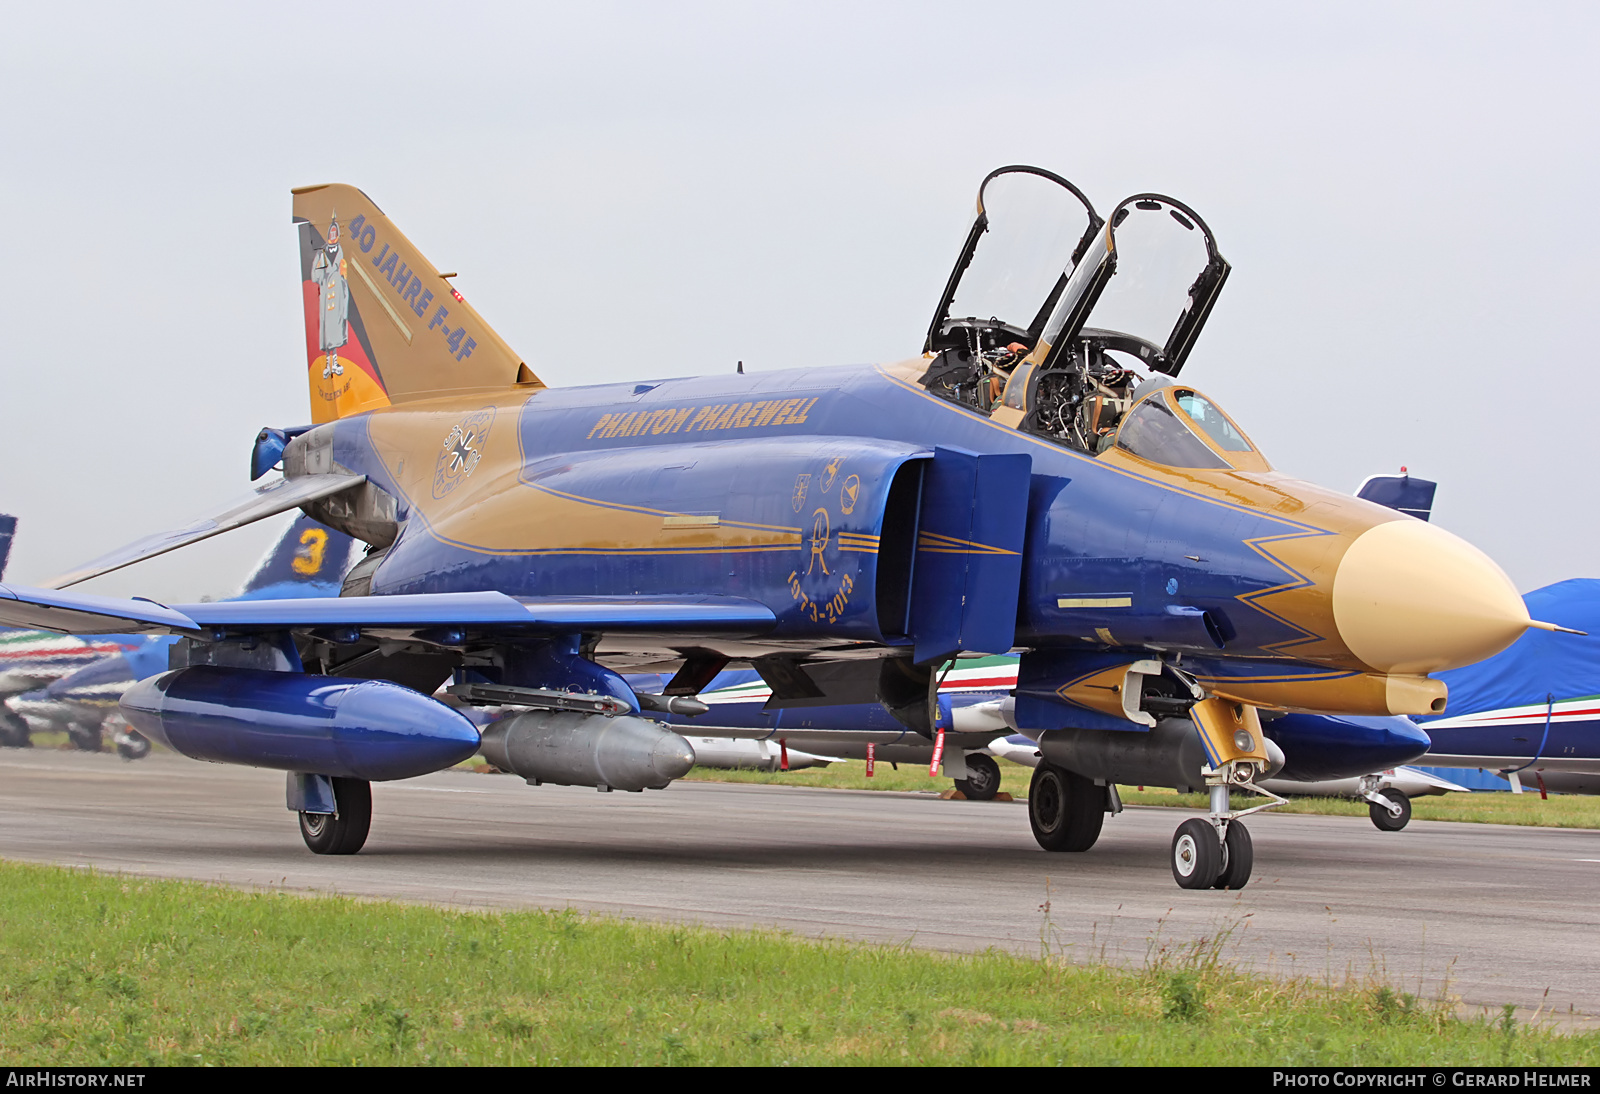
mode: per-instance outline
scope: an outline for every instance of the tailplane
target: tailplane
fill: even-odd
[[[294,189],[293,214],[299,235],[312,419],[317,424],[396,402],[522,384],[535,388],[544,386],[511,347],[498,336],[442,275],[362,192],[348,185],[333,184]]]

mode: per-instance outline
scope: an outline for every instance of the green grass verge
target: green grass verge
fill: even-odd
[[[989,953],[958,957],[899,948],[812,942],[773,932],[713,931],[539,912],[488,914],[329,897],[305,898],[0,862],[0,1057],[10,1065],[554,1063],[575,1064],[1164,1064],[1345,1065],[1600,1064],[1600,1032],[1562,1035],[1512,1014],[1462,1021],[1446,1001],[1419,1001],[1385,984],[1333,988],[1243,976],[1219,959],[1226,937],[1155,952],[1143,970],[1129,971]]]
[[[1535,791],[1518,795],[1506,793],[1454,793],[1413,799],[1413,819],[1457,821],[1554,827],[1600,829],[1600,796],[1556,795],[1542,801]],[[926,766],[902,764],[897,771],[880,762],[873,779],[865,779],[864,764],[854,763],[786,772],[723,771],[695,768],[687,778],[694,780],[817,786],[856,789],[941,792],[951,787],[950,779],[928,777]],[[1207,809],[1206,797],[1200,794],[1182,795],[1168,789],[1122,786],[1118,788],[1125,804]],[[1276,812],[1368,817],[1368,804],[1345,799],[1297,798]],[[1026,797],[1032,770],[1002,761],[1002,790],[1020,799]]]

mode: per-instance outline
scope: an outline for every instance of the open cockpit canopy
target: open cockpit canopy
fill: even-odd
[[[1186,361],[1230,271],[1208,227],[1192,209],[1163,195],[1139,194],[1122,201],[1104,221],[1079,188],[1057,175],[1034,167],[1012,166],[993,171],[980,186],[977,213],[930,327],[924,351],[934,356],[922,380],[931,391],[979,410],[1004,423],[1094,453],[1109,447],[1121,418],[1132,407],[1141,369],[1176,377]]]

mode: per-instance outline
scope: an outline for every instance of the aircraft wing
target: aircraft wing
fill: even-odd
[[[448,628],[517,633],[567,633],[578,631],[761,634],[777,624],[773,612],[762,603],[738,597],[699,595],[635,597],[569,597],[519,598],[492,591],[479,592],[220,602],[165,606],[147,600],[111,598],[57,590],[0,585],[0,624],[71,633],[177,633],[194,635],[215,630],[234,632],[344,628],[363,630]]]
[[[304,504],[358,486],[366,480],[364,475],[320,474],[288,479],[279,479],[253,491],[251,495],[210,516],[200,518],[180,528],[147,536],[47,581],[44,586],[49,589],[62,589],[213,536],[298,507]]]
[[[200,633],[199,625],[182,613],[148,600],[116,598],[0,584],[0,625],[68,634]]]

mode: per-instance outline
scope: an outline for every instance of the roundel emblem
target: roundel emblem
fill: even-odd
[[[473,473],[481,461],[484,449],[495,415],[495,407],[486,407],[467,416],[455,424],[445,437],[437,456],[432,493],[435,498],[443,498]]]

